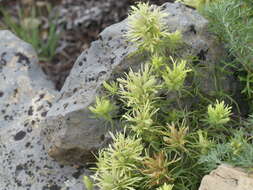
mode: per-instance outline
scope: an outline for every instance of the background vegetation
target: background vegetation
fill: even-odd
[[[57,31],[56,18],[47,18],[46,20],[40,19],[46,15],[48,16],[51,10],[51,6],[47,3],[42,6],[35,6],[33,3],[26,8],[22,8],[18,9],[18,13],[16,18],[11,15],[5,8],[0,6],[0,14],[2,14],[2,20],[4,24],[3,28],[4,27],[10,30],[23,40],[31,44],[36,51],[37,51],[38,55],[40,61],[51,61],[53,57],[54,57],[56,53],[56,49],[58,45],[58,41],[60,37]],[[42,22],[48,21],[48,26],[45,30],[43,27],[44,23]]]

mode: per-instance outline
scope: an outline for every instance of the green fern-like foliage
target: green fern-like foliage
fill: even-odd
[[[227,144],[217,144],[216,147],[210,150],[207,155],[202,155],[199,160],[199,163],[201,163],[205,164],[205,168],[204,168],[207,173],[217,168],[220,164],[225,163],[225,161],[230,160],[231,160],[231,147]]]
[[[253,147],[249,139],[245,137],[242,131],[234,131],[235,136],[228,141],[230,142],[220,144],[216,144],[216,146],[208,151],[208,153],[201,156],[199,160],[200,163],[204,163],[206,167],[205,168],[206,171],[209,172],[214,169],[219,165],[223,163],[227,163],[236,166],[244,168],[252,172],[253,168]]]
[[[236,68],[237,71],[239,71],[239,80],[241,80],[245,87],[242,92],[246,94],[251,99],[253,92],[252,58],[253,60],[253,30],[252,26],[253,22],[253,5],[252,1],[248,0],[220,0],[216,3],[211,3],[203,8],[201,12],[210,22],[210,30],[216,34],[223,41],[227,48],[230,56],[231,62],[227,64],[228,68]]]

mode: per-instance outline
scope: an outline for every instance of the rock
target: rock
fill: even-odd
[[[47,80],[37,63],[37,56],[31,45],[24,42],[19,39],[9,31],[4,30],[0,32],[0,190],[66,190],[68,185],[70,190],[84,190],[81,180],[81,174],[86,173],[81,169],[78,170],[69,166],[63,166],[54,161],[46,152],[40,136],[41,129],[39,125],[40,120],[45,117],[49,109],[52,105],[52,102],[57,93],[54,89],[53,84]]]
[[[58,18],[59,16],[58,23],[64,26],[65,30],[77,30],[78,33],[81,29],[83,33],[89,33],[91,29],[95,29],[99,30],[103,29],[113,23],[118,22],[124,19],[127,15],[129,6],[135,2],[129,2],[129,0],[116,1],[112,0],[100,0],[92,1],[74,0],[76,1],[70,0],[63,0],[59,6],[55,7],[55,11],[51,14],[59,13]],[[171,2],[175,0],[151,0],[150,3],[161,4],[169,1]],[[146,1],[148,0],[143,0]]]
[[[122,75],[123,72],[128,70],[130,66],[134,66],[138,67],[142,61],[141,56],[129,57],[137,48],[132,45],[127,43],[123,36],[127,29],[126,20],[106,28],[100,35],[100,39],[92,43],[90,49],[82,53],[75,63],[73,68],[62,89],[56,101],[50,109],[43,123],[43,136],[45,140],[45,147],[51,156],[57,160],[64,163],[83,163],[91,161],[93,158],[91,152],[95,152],[100,148],[105,146],[108,142],[107,133],[108,131],[100,121],[93,118],[88,108],[94,101],[95,97],[100,94],[101,89],[101,85],[105,80],[112,79]],[[204,78],[202,86],[208,94],[212,88],[211,81],[212,71],[217,60],[221,58],[223,50],[212,35],[207,32],[207,26],[208,22],[194,10],[179,4],[166,3],[161,7],[171,15],[167,19],[167,25],[171,31],[182,30],[185,47],[178,52],[184,57],[190,55],[196,56],[200,59],[195,64],[209,65],[209,69]],[[228,89],[230,85],[226,85]]]
[[[61,4],[55,8],[55,12],[59,12],[59,17],[58,22],[64,26],[68,30],[72,29],[77,30],[83,30],[83,32],[94,27],[95,26],[112,24],[114,22],[118,22],[123,19],[126,15],[127,11],[125,6],[128,6],[128,0],[119,1],[107,0],[88,1],[78,0],[72,1],[74,0],[63,0]],[[102,27],[104,26],[99,26]]]
[[[119,31],[125,30],[124,24],[117,24],[110,27],[101,33],[101,40],[92,43],[91,47],[88,51],[83,53],[77,60],[58,97],[57,100],[49,111],[45,121],[43,124],[43,132],[42,134],[45,138],[45,144],[49,154],[54,158],[63,163],[83,163],[95,160],[91,153],[106,145],[109,139],[107,136],[107,129],[102,121],[97,119],[94,119],[88,108],[89,105],[93,103],[95,96],[100,92],[102,82],[111,77],[113,70],[116,76],[117,73],[129,67],[130,63],[123,63],[123,61],[129,53],[134,51],[136,48],[127,45]]]
[[[252,190],[253,188],[253,177],[248,175],[247,173],[240,169],[225,165],[220,165],[217,169],[213,171],[208,175],[205,176],[202,180],[199,190]]]
[[[58,58],[57,64],[43,64],[47,74],[56,84],[57,89],[61,89],[75,61],[81,52],[89,48],[91,42],[95,40],[101,31],[108,26],[114,23],[118,22],[122,20],[126,17],[128,4],[129,4],[128,0],[119,1],[111,0],[97,0],[93,1],[73,0],[62,0],[51,12],[51,17],[57,17],[57,22],[58,30],[61,30],[61,38],[58,45],[56,58]]]

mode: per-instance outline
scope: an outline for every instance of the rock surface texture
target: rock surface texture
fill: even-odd
[[[101,85],[105,80],[112,79],[120,75],[130,67],[134,65],[140,65],[141,60],[138,56],[129,58],[129,54],[133,53],[137,48],[127,43],[123,36],[127,29],[127,21],[125,20],[107,28],[100,34],[100,38],[96,41],[92,43],[90,49],[81,54],[75,64],[61,91],[53,105],[50,109],[42,125],[43,130],[42,134],[45,140],[46,149],[51,156],[57,160],[64,163],[83,163],[91,161],[93,157],[91,153],[104,146],[108,142],[107,134],[107,130],[102,122],[93,118],[88,108],[94,101],[95,97],[101,93]],[[207,31],[207,26],[208,22],[194,10],[179,4],[166,3],[161,8],[170,15],[166,20],[169,29],[173,32],[179,30],[182,32],[185,45],[178,54],[184,57],[191,55],[198,57],[196,64],[202,64],[208,67],[202,79],[202,87],[206,93],[210,93],[212,86],[212,73],[216,60],[221,58],[223,50],[213,37]],[[224,86],[229,89],[231,85],[227,84]]]
[[[202,180],[199,190],[252,190],[253,188],[253,177],[248,175],[246,173],[239,169],[233,168],[229,166],[225,165],[220,165],[217,169],[213,171],[208,175],[205,176]]]
[[[62,166],[49,157],[40,138],[40,133],[41,129],[38,124],[46,116],[49,109],[52,105],[52,101],[57,94],[54,89],[52,83],[47,80],[37,63],[37,56],[31,45],[24,42],[19,39],[9,31],[4,30],[0,32],[0,190],[83,190],[84,188],[81,182],[76,179],[86,172],[70,167]]]

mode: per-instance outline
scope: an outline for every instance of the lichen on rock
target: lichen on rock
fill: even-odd
[[[68,179],[76,182],[68,187],[73,190],[84,190],[81,182],[75,174],[81,172],[74,168],[66,166],[62,166],[51,158],[46,152],[40,136],[41,129],[39,125],[40,121],[45,118],[57,93],[54,89],[53,85],[46,77],[37,63],[37,56],[32,46],[22,41],[9,31],[5,30],[0,31],[0,190],[36,190],[40,189],[47,190],[58,190],[67,188],[65,183]],[[81,173],[85,172],[82,169]]]

